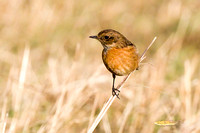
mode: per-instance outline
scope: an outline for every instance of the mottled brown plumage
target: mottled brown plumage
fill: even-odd
[[[120,33],[114,30],[110,29],[107,29],[100,32],[99,32],[97,36],[90,36],[90,38],[93,38],[99,40],[104,48],[102,52],[102,58],[104,63],[106,67],[113,75],[113,81],[112,94],[117,96],[118,98],[119,93],[116,93],[120,91],[116,89],[115,90],[114,85],[116,75],[119,76],[124,76],[129,74],[136,69],[138,69],[139,59],[138,51],[137,50],[136,46],[127,39]]]

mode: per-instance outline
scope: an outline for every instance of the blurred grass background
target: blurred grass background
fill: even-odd
[[[147,58],[141,65],[140,70],[133,74],[123,88],[120,94],[121,99],[115,101],[104,118],[95,131],[97,133],[105,132],[106,133],[116,132],[121,133],[167,133],[171,132],[192,133],[200,132],[200,78],[200,53],[200,1],[176,0],[154,0],[146,1],[142,0],[138,1],[127,0],[123,1],[117,0],[110,1],[74,0],[56,1],[48,0],[44,1],[38,0],[30,1],[32,0],[1,0],[0,5],[0,99],[0,128],[1,132],[10,133],[63,133],[86,132],[104,104],[111,95],[111,87],[112,79],[111,75],[104,66],[101,60],[101,55],[102,47],[99,42],[89,39],[88,35],[95,35],[101,30],[108,28],[114,29],[122,33],[131,41],[136,44],[141,54],[156,35],[158,38],[152,48],[148,51]],[[154,122],[160,120],[172,120],[180,122],[176,127],[161,127],[154,125]],[[122,78],[117,78],[118,84]]]

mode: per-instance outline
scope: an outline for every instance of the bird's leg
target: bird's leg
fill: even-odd
[[[121,91],[115,88],[114,87],[116,75],[114,74],[112,74],[113,78],[112,92],[112,95],[115,96],[115,94],[117,98],[120,99],[119,96],[119,92]]]

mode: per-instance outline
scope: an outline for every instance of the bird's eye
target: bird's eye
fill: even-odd
[[[107,39],[105,40],[109,39],[109,36],[104,36],[104,39]]]

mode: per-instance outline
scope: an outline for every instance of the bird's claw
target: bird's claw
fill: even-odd
[[[120,99],[119,96],[120,90],[113,88],[112,91],[112,95],[118,97],[116,98]]]

